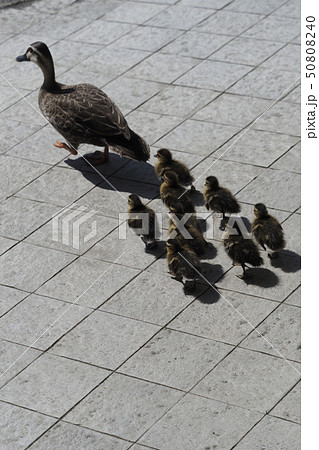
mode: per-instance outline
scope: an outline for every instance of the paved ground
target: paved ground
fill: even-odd
[[[1,166],[1,238],[0,363],[3,374],[0,379],[1,449],[141,449],[269,449],[294,450],[300,448],[300,336],[300,167],[299,2],[282,0],[166,0],[115,1],[109,0],[57,1],[41,0],[0,11]],[[253,204],[262,201],[283,224],[288,248],[272,264],[264,253],[265,264],[247,284],[235,276],[238,271],[223,252],[218,224],[207,221],[212,244],[203,264],[203,272],[209,283],[216,282],[217,291],[202,280],[194,295],[184,295],[181,285],[168,277],[162,242],[156,254],[146,254],[138,238],[128,233],[126,241],[118,238],[118,214],[125,211],[127,193],[136,192],[158,211],[165,211],[158,198],[159,186],[153,171],[153,156],[148,164],[136,164],[113,154],[109,164],[96,173],[80,159],[52,146],[60,137],[34,109],[43,76],[36,66],[13,61],[35,40],[43,40],[51,47],[59,80],[72,83],[89,81],[104,89],[123,110],[132,128],[141,133],[151,145],[152,156],[158,147],[167,146],[192,167],[198,189],[202,189],[205,176],[215,173],[222,184],[231,188],[241,202],[243,216],[252,220]],[[205,210],[198,195],[198,216]],[[52,221],[53,215],[70,206]],[[95,211],[93,218],[84,214]],[[80,228],[78,241],[75,227]]]

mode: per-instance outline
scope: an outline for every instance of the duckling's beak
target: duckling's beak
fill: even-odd
[[[29,60],[26,54],[22,54],[24,55],[17,56],[16,59],[17,62],[29,61]]]

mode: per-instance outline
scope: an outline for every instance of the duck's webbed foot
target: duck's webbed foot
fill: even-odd
[[[105,147],[104,152],[98,151],[95,152],[94,155],[90,156],[85,156],[86,161],[93,166],[99,165],[105,163],[109,161],[109,151],[108,147]]]
[[[57,140],[54,146],[58,148],[63,148],[69,151],[71,154],[76,155],[78,154],[77,150],[75,148],[71,147],[65,143],[63,143]]]
[[[235,275],[240,279],[244,279],[242,280],[249,278],[253,277],[252,276],[252,275],[247,273],[246,270],[246,269],[245,265],[242,265],[243,271],[244,272],[240,275]]]

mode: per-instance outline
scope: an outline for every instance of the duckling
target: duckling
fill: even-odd
[[[157,244],[155,236],[157,226],[155,212],[150,208],[143,204],[139,196],[135,194],[131,194],[128,198],[128,213],[133,214],[135,218],[129,218],[127,222],[129,227],[135,231],[141,238],[144,242],[146,251],[156,248]],[[140,230],[143,226],[142,218],[145,218],[144,214],[148,214],[148,221],[146,229],[144,235]]]
[[[255,267],[259,267],[263,264],[263,260],[259,252],[258,248],[252,239],[244,237],[236,221],[231,228],[227,223],[227,228],[224,234],[223,238],[223,242],[224,248],[227,254],[233,261],[233,265],[241,265],[243,269],[243,274],[237,277],[244,279],[252,275],[246,273],[246,263],[251,265]]]
[[[175,238],[183,248],[188,248],[195,252],[197,256],[204,256],[208,244],[204,238],[203,234],[200,227],[199,222],[196,218],[195,214],[191,214],[189,218],[181,225],[175,220],[174,222],[173,214],[180,222],[183,218],[184,214],[183,206],[179,203],[177,203],[170,206],[170,227],[168,233],[169,237],[174,233]],[[189,234],[185,237],[185,231]]]
[[[284,235],[282,227],[276,218],[270,215],[266,207],[263,203],[259,203],[254,206],[254,218],[251,229],[254,237],[264,250],[266,250],[266,246],[274,251],[268,254],[269,258],[274,258],[278,257],[277,251],[284,248],[285,244]]]
[[[168,149],[162,148],[154,155],[158,160],[155,165],[155,171],[160,180],[166,171],[172,171],[176,173],[178,180],[181,185],[187,186],[191,185],[191,190],[195,190],[195,187],[193,185],[194,179],[186,165],[179,161],[173,159],[172,154]]]
[[[175,280],[182,282],[184,286],[185,291],[190,291],[196,287],[196,280],[198,273],[200,269],[200,263],[198,258],[196,254],[189,248],[182,247],[179,242],[175,239],[170,239],[166,242],[167,256],[167,260],[169,272]],[[190,281],[190,284],[187,284],[187,281]],[[182,280],[185,279],[185,282]]]
[[[189,193],[178,183],[178,179],[176,173],[172,171],[166,171],[163,176],[164,180],[160,187],[160,192],[163,203],[168,207],[172,204],[177,202],[181,203],[185,212],[189,212],[191,213],[195,212],[195,208],[192,201],[189,196]]]
[[[104,147],[104,153],[98,158],[86,158],[93,166],[106,162],[109,157],[109,146],[121,155],[139,161],[145,161],[149,160],[150,150],[148,144],[129,127],[121,111],[105,93],[93,85],[87,84],[67,85],[56,82],[53,59],[47,46],[42,42],[35,42],[29,46],[25,54],[17,57],[16,62],[31,61],[40,67],[44,76],[44,82],[39,92],[38,102],[41,111],[54,128],[66,139],[67,143],[58,142],[54,145],[59,148],[63,148],[76,156],[79,145],[84,143]]]
[[[214,176],[210,176],[206,178],[204,191],[203,196],[204,194],[205,205],[208,210],[211,209],[212,211],[222,213],[223,216],[222,221],[223,225],[219,228],[225,229],[224,225],[225,221],[225,213],[239,213],[241,209],[236,199],[230,191],[226,188],[219,186],[218,179]]]

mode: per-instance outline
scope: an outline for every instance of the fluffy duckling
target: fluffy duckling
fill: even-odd
[[[174,237],[183,248],[188,248],[195,252],[197,256],[204,256],[207,246],[207,242],[205,240],[198,221],[196,218],[195,214],[191,214],[187,221],[183,225],[179,225],[179,221],[183,220],[184,212],[183,207],[179,202],[170,206],[170,227],[167,235]],[[185,237],[185,230],[189,234]],[[177,218],[177,221],[173,220]]]
[[[150,250],[156,248],[157,246],[155,235],[156,229],[156,219],[155,212],[150,208],[143,204],[139,196],[135,194],[131,194],[128,198],[128,213],[135,216],[128,219],[128,226],[135,231],[135,233],[139,235],[143,241],[145,245],[145,250]],[[141,231],[143,224],[142,218],[145,218],[144,214],[148,214],[148,223],[145,230],[145,233],[143,233],[144,230]]]
[[[158,160],[155,165],[155,171],[160,180],[167,171],[172,171],[176,173],[178,180],[181,185],[187,186],[191,185],[191,190],[195,190],[195,187],[193,185],[194,179],[186,165],[179,161],[173,159],[172,154],[168,149],[162,148],[154,155]]]
[[[191,249],[183,247],[180,244],[176,239],[170,239],[166,242],[167,256],[167,260],[169,272],[175,280],[182,282],[186,291],[190,291],[196,287],[196,280],[198,273],[200,269],[200,263],[198,258],[196,254]],[[188,280],[191,283],[187,283]],[[185,279],[185,282],[182,280]]]
[[[233,261],[233,265],[241,265],[243,269],[243,274],[237,277],[244,279],[252,275],[246,273],[246,264],[249,264],[255,267],[259,267],[263,264],[263,260],[259,252],[258,248],[252,239],[244,237],[236,221],[232,228],[228,225],[223,237],[223,243],[225,250],[227,254]]]
[[[210,176],[206,178],[204,193],[204,199],[206,208],[216,212],[222,213],[223,217],[223,224],[225,223],[225,213],[233,214],[234,213],[239,213],[241,209],[236,199],[230,191],[226,188],[219,186],[218,179],[214,176]],[[224,230],[224,225],[220,228]]]
[[[181,203],[185,212],[189,212],[191,213],[195,212],[195,208],[193,203],[190,197],[188,192],[178,183],[178,179],[176,173],[172,171],[166,171],[163,176],[164,180],[160,187],[160,193],[163,203],[168,207],[174,203],[179,202]]]
[[[266,207],[263,203],[259,203],[254,206],[254,218],[251,229],[254,237],[264,250],[266,250],[266,246],[274,252],[268,254],[269,258],[274,258],[278,257],[277,251],[285,247],[285,243],[283,230],[280,224],[277,219],[269,214]]]

